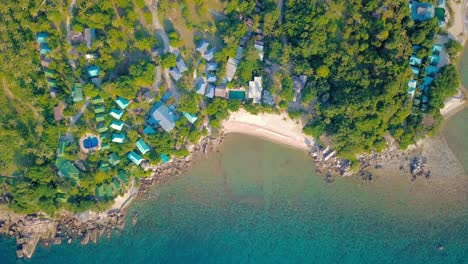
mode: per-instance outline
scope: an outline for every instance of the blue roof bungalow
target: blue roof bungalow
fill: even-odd
[[[150,126],[146,126],[143,131],[143,132],[145,135],[149,135],[156,134],[156,131]]]
[[[414,55],[411,55],[410,60],[409,62],[411,66],[420,66],[422,63],[422,59],[418,58]]]
[[[174,67],[175,68],[171,68],[169,72],[170,74],[176,82],[180,80],[182,77],[182,75],[178,69]]]
[[[143,158],[136,153],[137,152],[131,151],[127,156],[129,160],[133,162],[135,165],[139,166],[143,160]]]
[[[139,139],[135,144],[137,148],[140,152],[143,156],[144,155],[148,152],[150,151],[150,147],[141,139]]]
[[[162,97],[160,101],[164,103],[165,103],[172,97],[172,93],[168,90],[169,91],[166,91],[164,95]]]
[[[434,79],[433,78],[429,76],[425,76],[423,80],[423,84],[421,85],[424,92],[428,92],[429,90],[429,88],[432,83]]]
[[[126,138],[125,134],[113,133],[112,136],[112,142],[117,143],[123,143],[125,140],[125,136]]]
[[[204,95],[206,91],[207,85],[208,84],[203,81],[200,81],[196,83],[196,93],[199,94]]]
[[[216,82],[217,80],[217,76],[214,74],[209,73],[206,78],[206,81],[210,83]]]
[[[209,98],[213,98],[215,93],[215,86],[214,86],[210,84],[207,86],[206,95]]]
[[[41,44],[45,44],[47,41],[48,36],[49,38],[49,34],[46,32],[39,32],[38,34],[37,32],[36,39],[37,43]]]
[[[186,119],[191,123],[193,124],[198,118],[196,114],[192,114],[185,112],[183,114]]]
[[[428,58],[431,65],[437,66],[440,60],[440,59],[439,55],[437,55],[433,54],[435,55],[430,55]]]
[[[170,132],[175,126],[175,122],[176,118],[174,113],[166,106],[160,102],[156,104],[155,105],[150,112],[151,117],[149,118],[148,122],[153,125],[160,125],[166,132]]]
[[[429,75],[433,75],[437,73],[438,72],[438,68],[435,66],[432,65],[428,66],[425,70],[426,74]]]
[[[125,123],[119,120],[113,120],[110,125],[111,128],[115,130],[120,131],[123,129],[124,124]]]
[[[417,67],[411,66],[411,70],[415,76],[418,76],[420,72],[420,69]]]
[[[123,111],[118,109],[113,108],[111,109],[109,114],[115,119],[120,120],[123,115],[124,112]]]
[[[439,52],[441,52],[443,47],[442,46],[441,44],[435,44],[432,48],[432,53],[437,55],[441,53]]]
[[[413,79],[412,79],[408,82],[408,86],[409,88],[408,93],[412,95],[410,96],[414,96],[415,90],[417,86],[417,81]]]
[[[88,76],[91,78],[99,77],[100,72],[100,68],[98,66],[94,65],[90,66],[87,69]]]
[[[128,100],[119,96],[118,96],[116,101],[115,102],[122,110],[126,108],[130,103]]]
[[[47,43],[41,43],[40,46],[39,50],[41,55],[45,55],[49,53],[51,50],[48,45]]]
[[[423,21],[428,20],[433,18],[435,14],[433,5],[429,3],[423,3],[416,1],[412,1],[412,3],[410,3],[411,15],[413,20],[418,21]]]

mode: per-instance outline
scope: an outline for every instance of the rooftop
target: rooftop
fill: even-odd
[[[135,152],[133,151],[131,151],[127,156],[129,160],[133,162],[136,166],[140,165],[143,160],[142,157]]]
[[[123,143],[125,140],[125,136],[126,138],[125,134],[113,133],[112,136],[112,142],[117,143]]]
[[[139,139],[135,144],[137,148],[140,152],[143,156],[144,155],[148,152],[150,151],[150,147],[141,139]]]
[[[185,112],[183,114],[186,119],[191,123],[193,124],[198,118],[196,114],[192,114]]]
[[[120,131],[123,129],[124,124],[125,123],[119,120],[113,120],[110,125],[111,128],[115,130]]]
[[[90,66],[89,66],[87,70],[88,75],[90,78],[94,78],[99,76],[100,72],[100,70],[98,66],[94,65]]]
[[[118,108],[124,109],[131,103],[126,99],[119,96],[118,96],[115,102],[116,102],[116,104],[120,107]]]
[[[261,102],[262,90],[263,90],[262,85],[262,77],[254,77],[254,80],[249,82],[248,98],[253,99],[253,103],[259,103]]]
[[[112,108],[110,111],[110,115],[115,119],[120,120],[123,115],[123,110]]]
[[[167,132],[171,131],[175,126],[175,116],[173,112],[165,105],[161,103],[159,103],[154,106],[151,112],[151,118],[149,119],[149,123],[153,124],[157,124],[159,125]]]

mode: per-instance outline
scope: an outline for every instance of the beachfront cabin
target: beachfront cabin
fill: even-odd
[[[150,151],[150,147],[141,139],[139,139],[135,144],[137,148],[140,152],[143,156],[144,155],[148,152]]]
[[[99,96],[97,96],[93,98],[92,99],[91,101],[93,105],[100,104],[104,102],[102,97],[98,95]]]
[[[185,63],[182,59],[182,58],[179,57],[176,62],[177,69],[178,69],[180,73],[182,73],[188,70],[188,69]]]
[[[156,134],[156,131],[150,126],[146,126],[143,131],[144,134],[147,135],[151,135]]]
[[[48,45],[47,43],[43,43],[41,44],[40,45],[39,50],[41,55],[45,55],[49,53],[50,51],[51,53],[51,50]]]
[[[246,97],[246,93],[245,90],[235,89],[237,90],[229,90],[228,93],[228,99],[234,99],[244,101]]]
[[[414,55],[411,55],[410,60],[409,62],[411,66],[420,66],[422,63],[422,59],[419,58]]]
[[[58,159],[57,157],[55,164],[58,171],[57,174],[62,177],[72,178],[76,183],[77,182],[79,181],[79,176],[80,172],[79,171],[70,161],[65,159],[66,158],[59,157]]]
[[[192,124],[196,122],[195,121],[199,118],[198,117],[196,114],[192,114],[185,112],[183,114],[186,119]]]
[[[432,53],[438,55],[439,55],[443,48],[441,44],[435,44],[432,48]]]
[[[182,74],[180,72],[176,67],[172,67],[169,72],[169,73],[176,82],[180,80],[182,78]]]
[[[135,152],[134,151],[130,151],[132,152],[128,153],[127,158],[131,161],[136,165],[139,166],[143,160],[143,158]]]
[[[44,44],[46,43],[49,36],[50,35],[46,32],[40,32],[36,34],[36,42],[40,44]]]
[[[427,67],[426,67],[425,71],[427,75],[433,76],[433,75],[437,74],[438,70],[439,69],[435,66],[431,65]]]
[[[196,83],[196,93],[201,95],[205,95],[208,84],[205,82],[201,80]]]
[[[90,78],[94,78],[99,77],[100,72],[100,68],[98,66],[94,65],[87,67],[87,73]]]
[[[112,142],[122,144],[120,143],[124,143],[126,137],[125,134],[113,133],[112,136]]]
[[[123,115],[123,110],[120,110],[118,109],[113,108],[111,109],[109,114],[115,119],[120,120]]]
[[[97,124],[97,130],[100,134],[101,133],[108,131],[108,127],[103,124],[105,123],[101,122]]]
[[[123,110],[131,103],[128,100],[119,96],[118,96],[115,102],[118,106],[118,107]]]
[[[416,1],[411,1],[413,2],[409,4],[411,11],[411,16],[413,20],[422,22],[433,18],[435,14],[434,8],[432,4],[428,3],[423,3]]]
[[[217,71],[218,67],[218,63],[214,62],[208,62],[206,65],[206,72]]]
[[[256,104],[261,103],[262,89],[263,91],[262,82],[262,77],[254,77],[254,80],[249,82],[248,98],[251,99],[253,99],[253,103]]]
[[[45,69],[44,72],[45,77],[50,78],[54,78],[55,76],[55,71],[54,71],[50,69]]]
[[[170,157],[166,154],[160,154],[160,158],[163,164],[164,163],[168,163],[170,161]]]
[[[420,72],[420,69],[417,67],[411,66],[411,70],[415,76],[418,76]]]
[[[215,86],[210,84],[207,86],[206,95],[209,98],[213,98],[215,93]]]
[[[95,29],[93,28],[85,28],[84,31],[84,38],[87,48],[90,49],[92,45],[92,42],[96,35],[95,34]]]
[[[430,65],[437,66],[440,60],[440,59],[439,55],[431,55],[428,57]]]
[[[109,164],[112,166],[114,166],[120,163],[121,160],[119,156],[114,152],[110,154],[109,153],[108,158]]]
[[[119,120],[113,120],[110,125],[110,129],[111,128],[120,132],[122,130],[124,126],[124,122],[123,122]]]
[[[50,79],[48,80],[47,81],[47,85],[49,89],[53,88],[57,88],[57,82],[55,80],[51,79]]]
[[[105,111],[105,106],[101,105],[95,105],[94,108],[94,112],[97,114],[106,112]]]
[[[160,125],[166,132],[170,132],[175,126],[175,122],[176,118],[175,114],[166,106],[163,104],[159,102],[150,110],[150,116],[151,116],[148,121],[150,125]]]
[[[413,79],[412,79],[408,82],[408,86],[409,88],[408,92],[411,96],[415,96],[414,95],[417,85],[417,81]]]
[[[95,117],[96,122],[104,122],[105,120],[106,115],[103,113],[99,113],[101,114],[96,114]]]
[[[82,85],[79,83],[75,83],[72,88],[71,94],[73,102],[79,102],[83,101],[83,92]]]

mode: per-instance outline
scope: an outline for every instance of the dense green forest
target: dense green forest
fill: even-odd
[[[216,49],[214,57],[219,64],[216,85],[222,85],[228,57],[234,57],[242,39],[247,39],[235,78],[226,84],[228,88],[246,87],[255,75],[264,79],[263,88],[274,97],[273,104],[253,104],[251,100],[207,98],[195,93],[191,74],[185,73],[177,84],[180,96],[166,100],[180,111],[198,116],[198,120],[192,123],[179,118],[170,134],[159,130],[153,136],[142,133],[151,107],[165,95],[171,80],[164,79],[156,86],[156,73],[175,67],[179,55],[166,52],[153,56],[154,50],[163,50],[164,45],[155,32],[152,10],[145,1],[108,0],[78,1],[73,9],[67,0],[20,0],[1,3],[0,8],[0,82],[0,181],[2,201],[17,211],[26,213],[42,211],[52,214],[62,208],[72,211],[106,208],[118,192],[105,198],[98,198],[97,187],[115,184],[117,172],[124,171],[135,178],[148,176],[140,167],[132,165],[123,155],[135,149],[135,141],[141,138],[152,147],[145,159],[154,164],[161,161],[161,154],[178,157],[188,155],[187,146],[208,133],[204,121],[208,120],[210,129],[215,133],[229,113],[242,107],[252,113],[288,111],[290,116],[305,121],[304,132],[333,147],[344,157],[354,161],[360,152],[385,149],[384,135],[389,132],[403,148],[429,133],[435,132],[442,118],[439,111],[445,99],[452,96],[458,86],[458,72],[452,64],[441,68],[430,90],[428,108],[424,112],[414,109],[412,97],[408,95],[408,82],[413,76],[408,63],[412,53],[423,59],[430,55],[436,34],[445,34],[439,28],[435,19],[417,23],[411,19],[407,0],[338,0],[328,1],[288,0],[279,8],[276,0],[264,0],[260,9],[253,0],[217,1],[159,0],[159,14],[172,48],[177,48],[190,69],[203,70],[206,65],[193,49],[203,39],[209,39]],[[95,132],[102,125],[108,127],[112,120],[107,115],[99,124],[96,107],[89,103],[96,95],[101,98],[104,109],[114,108],[117,95],[132,101],[122,118],[126,125],[124,132],[127,138],[123,144],[112,144],[109,150],[86,155],[81,152],[77,140],[85,134]],[[60,142],[64,137],[75,139],[64,148],[63,158],[81,164],[78,184],[70,178],[58,176],[55,162]],[[49,77],[45,78],[36,37],[39,32],[48,32],[47,43],[51,50],[46,57],[51,60],[47,67],[55,83],[52,91]],[[95,29],[95,36],[89,46],[68,39],[73,33],[78,38],[89,28]],[[293,103],[295,96],[293,76],[307,76],[307,81],[300,93],[301,101]],[[121,153],[122,162],[108,170],[102,165],[110,153]],[[266,60],[260,60],[252,32],[261,32]],[[78,82],[83,83],[84,101],[73,101],[72,87]],[[453,59],[461,49],[457,42],[448,42],[446,47],[447,52]],[[97,78],[91,79],[87,71],[90,64],[100,69]],[[57,107],[63,110],[63,119],[57,120],[53,113]],[[72,123],[73,117],[83,110],[83,116]],[[220,11],[214,16],[213,5]]]

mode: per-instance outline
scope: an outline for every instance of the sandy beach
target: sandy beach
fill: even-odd
[[[284,113],[278,114],[266,114],[266,113],[255,115],[249,113],[242,109],[236,113],[232,113],[229,119],[223,122],[224,131],[226,134],[231,133],[241,133],[253,135],[291,146],[307,150],[314,144],[314,139],[302,133],[302,129],[303,125],[299,122],[290,119],[288,115]]]
[[[454,13],[453,19],[454,19],[452,26],[448,30],[449,33],[452,38],[459,40],[462,44],[465,42],[464,25],[464,20],[463,16],[464,10],[463,11],[465,1],[460,1],[460,3],[456,3],[455,1],[450,1],[450,4],[452,9]]]

